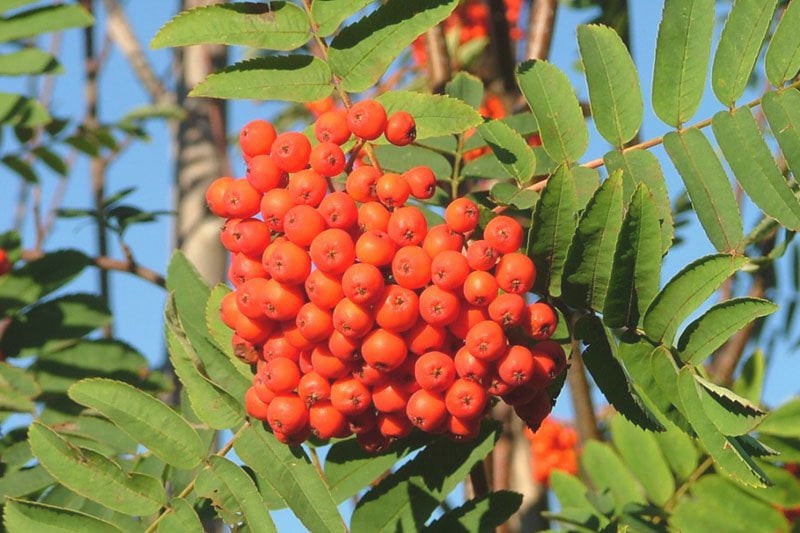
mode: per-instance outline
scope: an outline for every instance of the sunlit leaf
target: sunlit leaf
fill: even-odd
[[[87,514],[73,510],[49,505],[21,500],[10,499],[5,501],[3,517],[3,523],[9,533],[20,533],[34,531],[38,533],[60,533],[64,532],[85,533],[108,533],[121,532],[122,530],[110,523]]]
[[[446,96],[411,92],[407,91],[389,91],[382,94],[377,99],[385,108],[388,115],[401,110],[410,113],[414,118],[417,133],[416,138],[422,139],[460,133],[483,122],[480,116],[471,106],[454,98]]]
[[[784,10],[778,25],[770,40],[764,61],[767,77],[773,85],[780,87],[786,81],[794,78],[800,68],[800,33],[796,30],[800,25],[800,3],[790,1]]]

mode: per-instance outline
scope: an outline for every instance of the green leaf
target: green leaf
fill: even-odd
[[[481,115],[467,104],[457,99],[447,96],[419,93],[408,91],[388,91],[376,98],[385,108],[389,116],[397,111],[406,111],[414,117],[418,140],[452,134],[460,133],[482,123]]]
[[[721,252],[741,252],[744,248],[744,240],[740,210],[727,175],[707,138],[697,129],[691,128],[679,133],[675,132],[668,133],[664,138],[664,146],[683,181],[701,224],[714,247]]]
[[[770,482],[763,471],[737,441],[720,433],[713,423],[704,412],[699,390],[699,386],[695,380],[693,369],[689,367],[684,367],[679,374],[678,388],[684,413],[696,432],[703,446],[723,472],[734,480],[744,484],[760,487],[768,486]]]
[[[525,188],[521,188],[514,184],[508,181],[502,181],[494,184],[491,189],[490,195],[493,201],[498,205],[512,206],[518,209],[523,210],[532,208],[537,202],[539,198],[539,194],[531,189]]]
[[[599,318],[594,315],[586,315],[577,322],[574,329],[575,338],[582,340],[587,345],[581,356],[583,361],[598,387],[610,404],[623,416],[634,424],[645,429],[654,430],[663,430],[662,426],[655,416],[643,402],[621,363],[614,337],[602,324]]]
[[[22,497],[39,492],[56,483],[55,479],[40,465],[37,465],[32,467],[10,472],[6,471],[0,479],[0,499]]]
[[[658,160],[651,152],[642,150],[636,150],[627,152],[614,151],[607,153],[604,157],[604,163],[610,175],[616,170],[623,170],[623,195],[625,200],[629,199],[638,183],[645,183],[653,195],[656,205],[661,226],[662,248],[664,255],[672,245],[674,226],[671,204],[667,190],[664,176]]]
[[[373,0],[314,0],[311,6],[311,16],[314,22],[317,26],[317,32],[321,37],[326,37],[332,34],[339,28],[340,24],[371,3]]]
[[[270,533],[277,530],[253,481],[242,468],[225,458],[218,456],[210,456],[208,465],[198,474],[195,487],[197,494],[211,500],[214,506],[226,522],[233,525],[242,521],[246,523],[249,531]]]
[[[391,531],[418,531],[440,502],[468,475],[469,471],[491,451],[498,434],[498,428],[492,424],[485,424],[480,434],[475,440],[454,446],[448,439],[440,439],[430,444],[413,459],[385,478],[363,496],[356,506],[351,523],[352,530],[380,533]]]
[[[68,393],[72,400],[97,411],[109,419],[132,438],[136,439],[156,456],[180,469],[191,469],[198,465],[206,455],[203,443],[197,433],[186,420],[160,400],[122,382],[98,378],[81,380],[70,387]]]
[[[732,390],[741,396],[746,398],[755,404],[759,404],[761,400],[766,370],[766,359],[763,352],[758,348],[745,362],[743,366],[740,374],[734,382]]]
[[[611,28],[601,25],[579,25],[577,31],[578,41],[581,59],[587,79],[592,117],[599,133],[613,145],[620,147],[635,137],[642,123],[644,109],[639,80],[636,68],[624,43],[617,32]]]
[[[675,482],[667,462],[663,455],[656,439],[655,434],[638,428],[620,416],[613,416],[610,422],[611,435],[613,443],[622,459],[636,477],[645,490],[649,500],[658,505],[663,506],[669,499],[675,491]]]
[[[780,511],[748,495],[740,486],[729,481],[717,474],[709,474],[701,477],[692,488],[692,497],[682,500],[676,508],[669,522],[677,530],[689,533],[704,531],[789,531],[789,526]]]
[[[290,447],[279,442],[269,433],[258,427],[249,427],[241,434],[234,446],[235,453],[268,483],[292,510],[305,527],[314,532],[345,531],[345,526],[327,487],[301,447]]]
[[[787,81],[794,78],[800,68],[800,34],[795,29],[800,26],[800,5],[796,2],[789,2],[784,10],[780,20],[770,40],[765,59],[765,66],[767,77],[774,86],[780,87]]]
[[[44,125],[50,121],[51,117],[43,105],[34,99],[25,97],[18,94],[0,92],[0,124],[8,124],[14,126],[22,126],[31,128]],[[13,157],[17,159],[16,156],[5,156],[2,161]]]
[[[539,132],[544,150],[556,161],[575,162],[582,156],[588,145],[588,132],[580,105],[566,74],[555,66],[544,61],[528,61],[518,66],[517,73],[517,80],[521,90],[533,112],[539,127]]]
[[[580,218],[566,257],[562,282],[562,292],[567,302],[574,306],[585,306],[602,311],[611,274],[614,252],[623,217],[623,182],[622,173],[618,171],[611,174],[592,197]]]
[[[464,71],[460,71],[445,85],[445,93],[452,97],[457,98],[472,107],[473,109],[478,110],[483,100],[484,92],[484,86],[482,80]]]
[[[53,351],[75,343],[81,337],[108,324],[111,319],[110,312],[100,296],[85,294],[73,294],[52,299],[35,305],[13,320],[2,338],[1,346],[7,356],[27,355],[34,353],[39,354]]]
[[[631,502],[645,503],[640,487],[636,479],[627,466],[613,450],[610,446],[595,440],[589,440],[584,445],[580,460],[582,466],[597,490],[609,489],[617,508],[621,510],[625,505]]]
[[[63,286],[80,274],[91,263],[89,258],[81,252],[72,250],[63,250],[48,253],[41,258],[27,263],[10,274],[0,277],[0,308],[22,307],[33,303],[44,296]]]
[[[747,486],[738,486],[739,489],[746,492],[755,498],[776,506],[787,509],[791,508],[800,507],[800,481],[790,472],[784,468],[773,465],[762,461],[759,463],[774,484],[773,486],[765,488],[755,488]]]
[[[591,198],[600,185],[600,173],[595,169],[576,164],[565,169],[568,176],[575,184],[578,209],[579,212],[583,211]]]
[[[0,410],[17,411],[22,411],[32,413],[35,411],[35,405],[32,400],[35,397],[42,391],[32,376],[25,369],[14,366],[4,362],[0,362]]]
[[[505,124],[499,121],[488,121],[478,126],[477,130],[491,149],[493,154],[498,160],[507,174],[515,179],[520,186],[526,185],[533,176],[536,166],[536,161],[534,153],[522,136]]]
[[[670,423],[668,423],[666,431],[653,434],[667,462],[679,481],[687,479],[696,468],[698,461],[698,452],[691,438]]]
[[[38,0],[5,0],[1,6],[0,4],[0,13],[4,13],[32,3]]]
[[[237,63],[209,76],[191,90],[188,96],[233,99],[278,100],[300,102],[309,102],[327,97],[333,90],[330,69],[325,62],[312,56],[296,54],[288,56],[273,56],[256,58]]]
[[[37,157],[37,159],[43,163],[52,170],[62,176],[66,176],[69,170],[67,164],[57,153],[42,145],[32,148],[31,153]]]
[[[341,29],[330,45],[328,58],[332,71],[341,78],[342,88],[349,92],[361,92],[373,86],[386,71],[392,62],[420,35],[446,18],[458,4],[458,0],[389,0],[367,16]]]
[[[340,441],[333,444],[327,454],[325,460],[325,477],[334,501],[339,504],[356,495],[367,486],[371,484],[400,460],[413,451],[420,448],[427,443],[429,439],[417,433],[413,433],[410,437],[394,443],[389,449],[377,455],[366,455],[363,451],[355,438]]]
[[[375,155],[384,171],[402,173],[415,166],[426,165],[434,172],[438,180],[449,180],[452,174],[452,167],[450,163],[443,155],[423,147],[410,145],[401,147],[390,145],[379,145],[374,147]]]
[[[171,498],[170,504],[171,508],[158,525],[158,529],[159,533],[203,533],[203,526],[192,505],[182,498]]]
[[[662,121],[676,128],[690,119],[696,112],[703,96],[713,33],[715,12],[713,0],[672,0],[665,3],[658,33],[652,88],[652,97],[654,111]]]
[[[492,119],[503,123],[519,134],[526,138],[532,134],[538,132],[538,125],[535,118],[531,112],[523,112],[511,115],[499,119]],[[486,141],[479,135],[472,135],[465,139],[463,150],[466,152],[481,147],[487,146]],[[537,159],[541,157],[547,159],[552,163],[552,168],[558,166],[544,154],[544,150],[539,146],[530,146],[536,155]],[[537,175],[540,174],[539,170],[541,163],[537,161]]]
[[[795,88],[778,93],[767,92],[762,99],[762,109],[768,121],[773,134],[777,140],[788,166],[796,177],[800,174],[800,93]]]
[[[635,191],[623,223],[614,256],[614,262],[604,305],[604,322],[610,327],[636,327],[651,301],[656,294],[660,283],[661,253],[661,238],[657,212],[652,194],[644,183],[640,183]]]
[[[759,427],[759,432],[774,436],[795,438],[800,439],[800,397],[795,397],[773,411],[764,419]]]
[[[592,508],[592,504],[587,497],[589,490],[579,478],[559,470],[553,470],[550,475],[549,482],[551,488],[558,499],[559,504],[563,508]]]
[[[167,342],[171,362],[179,379],[187,391],[194,411],[200,419],[214,429],[229,429],[239,425],[244,421],[243,396],[239,402],[222,388],[209,379],[201,370],[203,366],[196,355],[172,309],[168,307],[167,316]]]
[[[39,533],[61,533],[65,532],[86,533],[104,533],[121,532],[122,530],[110,523],[87,514],[69,509],[21,500],[7,499],[4,506],[3,523],[9,533],[19,533],[35,531]]]
[[[47,471],[62,484],[79,494],[112,509],[128,515],[147,515],[157,512],[167,501],[165,489],[158,480],[152,477],[140,474],[126,474],[116,463],[96,452],[71,445],[51,429],[38,422],[34,422],[29,428],[29,438],[33,452]]]
[[[296,5],[281,1],[274,1],[266,4],[251,2],[202,6],[182,12],[165,24],[158,32],[150,43],[151,48],[175,47],[202,44],[213,44],[236,45],[274,50],[293,50],[305,44],[311,37],[308,17],[303,9]]]
[[[528,254],[534,261],[537,273],[535,284],[535,290],[542,293],[546,292],[554,296],[559,296],[561,292],[562,271],[571,239],[576,227],[577,202],[574,182],[570,180],[564,167],[560,167],[556,174],[552,176],[542,191],[533,213],[531,229],[529,233]]]
[[[760,408],[726,388],[717,385],[696,375],[695,379],[699,386],[700,396],[704,411],[720,432],[726,435],[744,435],[750,431],[759,424],[766,414]]]
[[[522,502],[522,494],[506,490],[499,491],[490,492],[479,497],[469,500],[460,506],[447,512],[429,525],[422,531],[431,532],[439,531],[443,532],[462,531],[490,531],[506,522],[519,508]]]
[[[20,157],[13,155],[5,155],[0,161],[9,169],[15,173],[26,182],[30,184],[38,184],[39,180],[38,176],[32,165],[27,161]]]
[[[770,314],[777,310],[778,306],[767,300],[752,298],[737,298],[715,305],[699,318],[688,325],[680,337],[677,347],[682,361],[696,365],[700,364],[717,349],[723,345],[734,333],[756,319]]]
[[[722,151],[730,165],[737,180],[748,195],[762,211],[790,229],[796,230],[800,229],[800,203],[773,159],[770,151],[749,108],[742,108],[733,113],[727,112],[716,113],[712,125],[713,131]]]
[[[231,344],[233,331],[222,321],[220,307],[222,300],[231,290],[226,284],[217,284],[210,292],[205,311],[207,328],[210,338],[215,344],[219,350],[227,354],[231,351]],[[250,365],[246,365],[248,372]]]
[[[14,52],[0,55],[0,75],[11,76],[17,76],[41,74],[57,74],[64,71],[57,59],[52,55],[37,48],[24,48]]]
[[[0,19],[0,42],[7,42],[36,36],[45,33],[53,32],[71,28],[90,26],[95,21],[90,13],[77,4],[56,4],[32,9],[18,13],[9,17]]]
[[[675,275],[658,294],[648,309],[644,319],[644,329],[648,337],[655,342],[665,342],[671,344],[681,323],[707,299],[730,277],[747,263],[747,257],[717,254],[703,257],[692,262]]]

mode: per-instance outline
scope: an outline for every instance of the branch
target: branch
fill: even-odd
[[[452,77],[451,59],[448,52],[444,30],[441,23],[428,30],[425,35],[427,54],[427,69],[430,87],[432,92],[436,94],[441,94],[444,90],[445,85]]]
[[[549,57],[558,2],[557,0],[535,0],[531,6],[529,19],[527,40],[526,59],[544,60]]]
[[[112,271],[126,272],[137,276],[146,281],[163,288],[167,285],[164,276],[153,270],[139,265],[134,262],[114,259],[106,256],[99,256],[90,259],[93,265],[105,272]],[[28,262],[37,260],[43,258],[46,254],[37,250],[23,250],[21,256],[22,260]]]
[[[517,92],[517,87],[515,73],[516,66],[514,48],[510,36],[510,32],[506,15],[506,10],[504,0],[489,0],[491,34],[493,38],[493,46],[495,54],[495,61],[506,92],[512,94]]]
[[[592,439],[599,439],[599,433],[588,381],[586,375],[584,365],[578,353],[577,345],[579,341],[573,340],[573,354],[567,376],[575,415],[576,427],[580,442],[584,443]]]

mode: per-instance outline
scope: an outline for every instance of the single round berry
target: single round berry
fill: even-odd
[[[258,155],[269,154],[272,146],[277,136],[274,126],[270,123],[264,120],[253,120],[244,126],[241,130],[239,136],[239,144],[242,151],[246,157],[253,157]]]
[[[385,129],[385,135],[387,140],[391,143],[398,146],[404,146],[412,143],[416,138],[417,133],[415,120],[411,114],[404,111],[399,111],[394,113],[388,118]]]
[[[348,112],[347,121],[350,131],[356,136],[366,140],[373,140],[378,138],[384,132],[387,122],[387,116],[384,107],[378,102],[374,100],[368,99],[359,102],[353,105]]]
[[[279,168],[290,173],[297,172],[305,168],[308,164],[311,151],[311,144],[308,138],[304,134],[297,132],[286,132],[277,136],[270,150],[270,155]]]

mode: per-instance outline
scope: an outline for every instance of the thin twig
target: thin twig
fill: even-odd
[[[126,272],[137,276],[144,280],[161,287],[166,287],[166,281],[164,276],[155,271],[132,262],[114,259],[106,256],[98,256],[91,258],[92,264],[103,271],[113,271]],[[21,258],[25,261],[34,261],[42,258],[46,255],[44,252],[31,249],[22,251]]]

